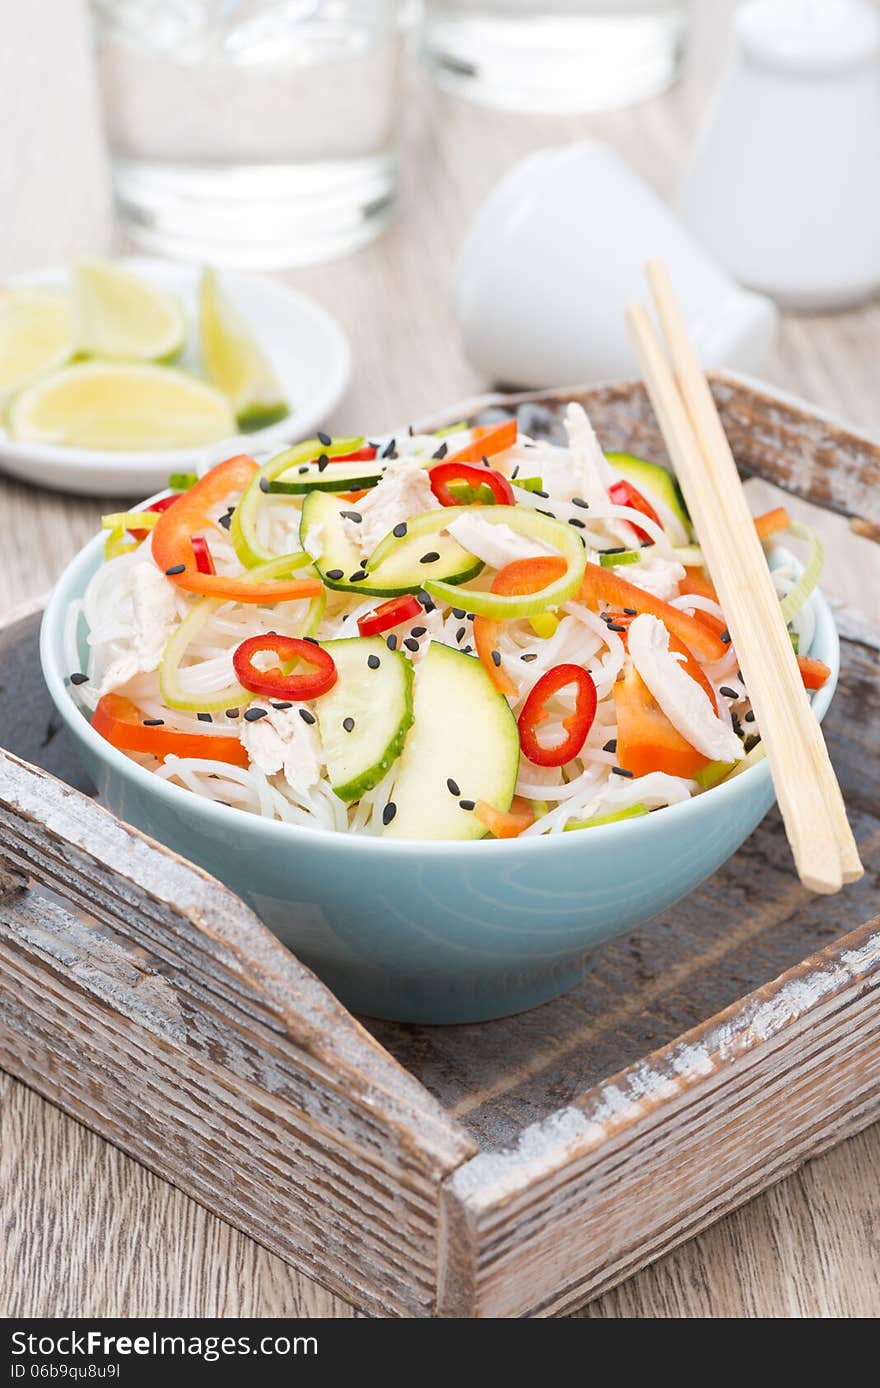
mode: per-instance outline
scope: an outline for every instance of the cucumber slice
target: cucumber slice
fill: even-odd
[[[333,658],[338,672],[337,683],[315,704],[330,783],[335,793],[343,801],[353,801],[379,783],[403,750],[406,735],[413,722],[413,665],[399,652],[389,651],[381,637],[334,640],[322,645]],[[354,719],[353,726],[347,729],[344,721]]]
[[[694,529],[680,487],[674,475],[664,467],[644,459],[622,452],[610,452],[605,455],[612,467],[639,490],[660,501],[665,508],[670,511],[683,530],[685,539],[693,539]],[[673,537],[673,543],[678,543],[681,537]]]
[[[636,563],[642,558],[642,550],[618,550],[614,551],[600,551],[598,556],[601,567],[608,568]]]
[[[316,527],[323,549],[315,565],[327,587],[348,592],[387,597],[419,592],[429,575],[457,584],[475,576],[481,571],[483,565],[450,537],[439,534],[443,512],[428,512],[409,523],[404,537],[387,536],[370,557],[365,578],[352,582],[352,575],[364,572],[361,553],[347,535],[342,512],[351,509],[350,503],[325,492],[312,491],[303,503],[300,536],[304,547],[309,531]],[[427,565],[420,562],[425,553],[436,553],[438,558]],[[431,539],[424,539],[422,531],[427,531]]]
[[[501,811],[508,811],[513,798],[519,763],[519,738],[516,722],[504,697],[495,688],[478,660],[434,641],[420,664],[415,685],[414,725],[406,741],[393,794],[396,813],[383,832],[386,837],[435,840],[466,840],[482,838],[488,831],[471,810],[461,808],[460,801],[484,801]],[[461,793],[457,796],[449,786],[449,780]]]
[[[278,478],[267,482],[266,487],[269,494],[296,495],[305,494],[314,490],[336,493],[371,488],[381,480],[384,469],[377,459],[335,464],[331,462],[322,469],[312,463],[301,463],[280,474]]]
[[[647,806],[642,803],[638,803],[623,809],[583,820],[572,820],[564,825],[564,832],[580,830],[643,816],[649,813]]]

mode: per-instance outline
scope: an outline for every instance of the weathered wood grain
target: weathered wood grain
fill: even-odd
[[[5,753],[0,756],[0,862],[5,874],[0,902],[0,1064],[187,1191],[339,1293],[380,1314],[428,1314],[434,1303],[439,1181],[475,1148],[457,1126],[233,896],[210,878],[119,822],[81,794]],[[58,891],[80,909],[76,915],[42,892],[22,889],[23,875]]]

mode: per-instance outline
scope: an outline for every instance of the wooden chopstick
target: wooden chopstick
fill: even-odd
[[[717,462],[718,438],[708,419],[716,411],[709,395],[711,412],[700,398],[694,372],[709,393],[661,270],[652,268],[652,281],[658,285],[682,388],[681,395],[645,309],[636,305],[629,310],[629,321],[646,384],[718,590],[763,737],[785,825],[801,880],[812,890],[831,893],[860,873],[861,867],[821,733],[806,694],[765,561],[726,440],[724,446],[734,478],[729,482],[724,460]],[[702,427],[698,433],[685,400],[692,401]],[[717,431],[724,435],[716,415]]]
[[[843,881],[858,879],[864,873],[838,784],[820,728],[807,699],[778,605],[778,598],[767,575],[766,562],[754,529],[736,464],[705,376],[699,365],[665,266],[659,260],[648,263],[647,274],[680,390],[703,455],[713,475],[714,488],[724,514],[729,535],[747,534],[748,564],[760,567],[764,600],[770,612],[770,628],[784,658],[788,679],[787,688],[795,687],[800,694],[799,705],[809,708],[802,724],[805,740],[838,846]]]

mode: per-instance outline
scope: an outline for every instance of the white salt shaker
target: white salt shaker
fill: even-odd
[[[838,309],[860,302],[880,287],[880,14],[869,0],[748,0],[736,14],[734,53],[679,194],[678,209],[687,227],[739,281],[774,297],[783,306],[798,309]]]

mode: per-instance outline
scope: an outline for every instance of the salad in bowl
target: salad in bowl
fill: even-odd
[[[233,457],[137,511],[108,516],[104,561],[67,615],[70,687],[102,737],[153,773],[204,798],[295,826],[392,838],[464,840],[551,835],[650,813],[700,794],[761,755],[760,735],[721,610],[674,476],[653,461],[602,451],[585,411],[573,402],[565,413],[566,447],[521,435],[515,421],[379,440],[317,438],[282,452],[260,468],[249,456]],[[807,600],[822,565],[818,541],[809,535],[814,553],[804,573],[777,567],[774,578],[808,686],[824,684],[829,669],[809,656],[813,619]],[[763,540],[791,528],[784,509],[756,519]],[[76,637],[85,623],[89,658],[81,670]]]
[[[200,477],[175,476],[167,494],[104,520],[104,528],[67,567],[47,606],[41,637],[43,670],[56,705],[109,809],[226,882],[353,1009],[401,1021],[476,1021],[528,1008],[573,986],[596,945],[655,916],[714,872],[755,828],[774,800],[769,768],[722,610],[673,474],[653,460],[602,449],[582,406],[553,401],[551,443],[540,418],[496,412],[438,432],[342,439],[321,435],[259,464],[245,455],[226,460]],[[839,661],[835,625],[816,585],[822,561],[819,541],[779,510],[757,519],[788,628],[820,718],[830,702]],[[802,564],[777,542],[792,534],[807,544]]]

